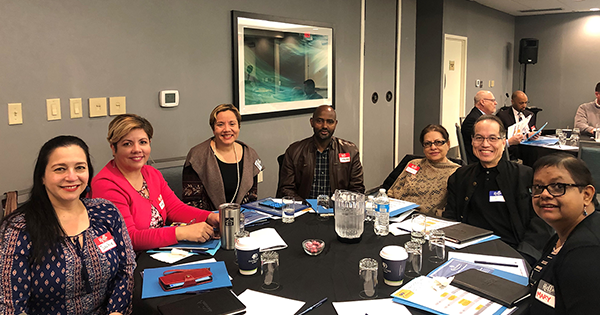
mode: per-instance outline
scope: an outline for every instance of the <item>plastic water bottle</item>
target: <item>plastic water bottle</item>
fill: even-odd
[[[374,230],[375,234],[381,236],[385,236],[389,234],[389,200],[385,189],[381,188],[378,194],[374,197],[375,207],[375,219]]]
[[[368,200],[366,201],[365,208],[365,221],[370,222],[374,221],[375,219],[375,205],[373,196],[368,196]]]

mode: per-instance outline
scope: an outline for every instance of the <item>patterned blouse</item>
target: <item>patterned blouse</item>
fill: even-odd
[[[434,163],[429,162],[426,158],[412,160],[408,163],[421,167],[415,175],[403,170],[387,193],[390,197],[416,203],[420,205],[417,210],[429,216],[441,216],[445,208],[447,200],[447,185],[448,179],[460,165],[450,161],[446,162]]]
[[[136,265],[135,256],[127,230],[120,213],[109,201],[102,199],[81,199],[88,210],[90,226],[81,233],[83,245],[69,238],[57,245],[59,255],[54,255],[50,249],[43,258],[41,264],[29,264],[31,245],[29,234],[26,229],[25,215],[21,214],[15,217],[9,222],[4,222],[0,228],[0,234],[4,236],[0,248],[0,314],[108,314],[115,312],[130,314],[132,310],[133,272]],[[114,243],[110,241],[112,236]]]

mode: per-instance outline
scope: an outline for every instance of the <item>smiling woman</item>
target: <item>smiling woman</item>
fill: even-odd
[[[460,166],[448,160],[446,156],[450,146],[449,135],[446,129],[440,125],[428,125],[421,131],[420,140],[426,158],[411,160],[406,168],[390,188],[388,192],[388,196],[407,201],[418,203],[420,206],[418,210],[430,216],[441,216],[446,206],[447,194],[447,183],[449,176]]]
[[[600,273],[595,265],[600,259],[600,216],[595,210],[597,203],[591,174],[583,161],[567,154],[557,154],[542,157],[534,164],[534,176],[531,191],[534,209],[538,216],[555,229],[556,233],[545,246],[542,257],[533,268],[530,276],[531,298],[531,314],[595,314],[600,307],[600,300],[596,298],[595,291],[600,280]]]
[[[1,222],[0,233],[2,240],[0,247],[0,314],[64,314],[65,310],[70,310],[68,314],[130,314],[133,285],[133,271],[135,267],[135,255],[123,220],[113,204],[104,199],[86,199],[88,185],[93,173],[88,147],[81,139],[73,136],[60,136],[48,141],[40,150],[34,172],[34,181],[29,200]]]
[[[219,219],[217,214],[187,206],[176,197],[158,170],[146,164],[151,152],[151,139],[153,135],[153,129],[149,121],[135,114],[126,114],[115,117],[109,125],[108,139],[114,158],[99,173],[92,182],[94,196],[110,200],[116,205],[123,216],[135,250],[143,250],[172,245],[183,240],[202,242],[206,241],[215,236],[214,228],[218,227]],[[172,223],[186,223],[197,222],[192,224],[178,226],[164,227]]]
[[[195,207],[210,210],[217,210],[220,204],[231,202],[242,204],[257,200],[257,175],[264,169],[257,153],[250,147],[237,139],[239,135],[241,123],[241,116],[237,108],[230,104],[222,104],[214,108],[208,120],[214,136],[192,148],[189,152],[184,165],[183,176],[183,201]]]

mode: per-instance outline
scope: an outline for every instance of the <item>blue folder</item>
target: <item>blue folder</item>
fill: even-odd
[[[280,210],[260,205],[260,202],[264,202],[262,201],[269,199],[273,199],[271,198],[266,198],[252,202],[244,204],[243,207],[246,208],[256,210],[270,214],[274,216],[281,217],[282,215]],[[297,212],[305,209],[309,207],[309,206],[301,204],[296,204],[295,202],[294,206],[295,208],[295,212]]]
[[[173,266],[157,268],[149,268],[144,270],[142,288],[142,299],[179,294],[187,292],[194,292],[232,286],[225,264],[222,260],[217,262],[192,264],[191,265]],[[164,271],[176,269],[196,269],[198,268],[209,268],[212,273],[212,281],[210,282],[194,286],[168,291],[164,291],[160,286],[158,278],[162,276]]]

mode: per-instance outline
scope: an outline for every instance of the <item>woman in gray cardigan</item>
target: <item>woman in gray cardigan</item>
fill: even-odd
[[[211,211],[218,209],[220,204],[232,202],[242,204],[257,200],[257,175],[264,169],[257,153],[250,147],[241,141],[237,141],[240,129],[241,116],[237,108],[230,104],[220,104],[210,114],[209,123],[213,131],[214,136],[192,148],[188,153],[184,166],[182,179],[183,187],[183,201],[192,206]]]

